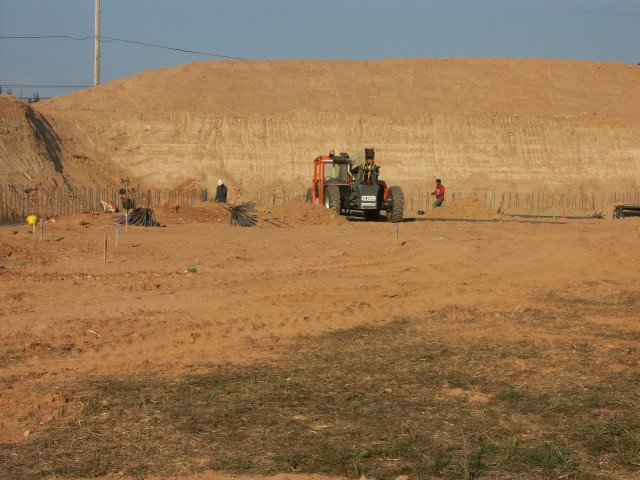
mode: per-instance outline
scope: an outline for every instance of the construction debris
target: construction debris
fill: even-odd
[[[153,210],[149,208],[137,208],[126,214],[128,214],[128,224],[134,226],[161,226],[156,220]],[[127,223],[126,215],[117,218],[118,223],[123,224]]]
[[[620,205],[615,205],[613,215],[613,219],[623,219],[628,214],[634,216],[640,215],[640,205],[626,204]]]
[[[118,206],[113,202],[112,201],[104,200],[100,200],[100,204],[102,211],[107,212],[118,212],[119,210]]]
[[[243,227],[248,227],[256,225],[257,221],[257,215],[253,214],[253,209],[255,206],[255,202],[246,202],[240,205],[226,207],[230,213],[230,224],[235,225],[239,225]]]

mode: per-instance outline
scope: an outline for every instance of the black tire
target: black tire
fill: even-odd
[[[312,188],[309,188],[306,193],[305,199],[305,203],[312,203],[313,199],[312,190]]]
[[[365,220],[370,221],[375,221],[379,219],[379,215],[380,211],[378,210],[364,210],[364,214]]]
[[[325,188],[324,195],[324,206],[327,208],[332,210],[340,216],[341,210],[340,191],[338,187],[334,185],[330,185]]]
[[[389,188],[388,198],[391,206],[387,211],[387,222],[397,223],[401,222],[403,218],[404,204],[404,196],[401,187],[393,186]]]

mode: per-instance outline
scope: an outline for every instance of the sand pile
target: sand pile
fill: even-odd
[[[40,172],[37,156],[71,149],[60,162],[74,185],[82,185],[80,174],[94,178],[106,168],[117,171],[114,180],[127,177],[158,188],[213,185],[217,178],[225,178],[231,191],[238,189],[249,195],[268,194],[267,185],[278,184],[292,192],[309,183],[312,159],[331,148],[353,153],[367,146],[376,146],[384,178],[408,192],[419,192],[436,172],[461,191],[485,190],[487,185],[508,186],[510,191],[536,191],[542,186],[567,193],[571,190],[602,191],[613,185],[636,190],[640,169],[638,158],[640,112],[639,66],[618,63],[529,59],[422,59],[373,61],[208,61],[148,71],[71,94],[39,102],[31,107],[47,140],[44,147],[23,118],[20,129],[2,125],[2,106],[0,102],[0,152],[5,141],[15,160],[1,177],[22,179]],[[16,105],[6,105],[10,118],[19,118]],[[164,95],[165,85],[172,85],[172,95]]]
[[[337,225],[346,222],[346,217],[337,215],[332,211],[322,206],[306,203],[299,199],[295,198],[283,205],[275,205],[259,213],[259,218],[269,220],[271,219],[280,221],[292,226],[299,225]]]
[[[457,200],[455,204],[452,204],[445,202],[444,206],[437,209],[429,214],[429,216],[439,218],[454,218],[477,219],[487,220],[490,219],[499,219],[504,217],[504,216],[493,211],[485,204],[483,200],[476,198],[470,197]]]

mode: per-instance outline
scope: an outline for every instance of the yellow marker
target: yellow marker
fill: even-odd
[[[26,219],[27,223],[32,226],[37,222],[38,218],[36,215],[29,215]]]

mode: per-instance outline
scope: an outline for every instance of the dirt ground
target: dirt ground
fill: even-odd
[[[638,325],[640,217],[612,220],[613,201],[638,197],[640,66],[614,63],[533,59],[393,59],[381,61],[212,61],[159,69],[30,105],[6,95],[0,95],[0,189],[6,205],[9,191],[41,187],[113,187],[128,179],[147,188],[214,188],[219,177],[225,179],[231,201],[296,192],[309,183],[311,159],[334,148],[352,153],[373,145],[386,181],[402,187],[411,210],[423,208],[436,177],[442,178],[452,201],[433,213],[408,212],[400,224],[349,219],[297,201],[256,210],[256,227],[231,226],[227,209],[210,201],[196,207],[166,205],[153,210],[162,227],[115,227],[119,213],[92,212],[46,220],[43,230],[23,224],[0,226],[0,479],[61,478],[226,480],[270,476],[278,480],[339,478],[448,479],[640,479],[640,329]],[[539,207],[549,194],[569,205],[599,205],[605,218],[591,218],[593,212]],[[510,198],[488,209],[478,198]]]
[[[157,209],[154,214],[163,227],[115,227],[116,213],[89,213],[46,221],[44,231],[23,224],[0,227],[0,383],[0,444],[5,460],[0,463],[0,478],[38,478],[55,473],[56,458],[28,461],[30,448],[47,438],[56,425],[82,425],[83,393],[64,387],[93,379],[153,376],[170,380],[227,369],[276,365],[298,348],[305,350],[329,334],[361,327],[382,328],[400,318],[414,326],[410,339],[445,343],[451,352],[471,344],[511,351],[527,344],[543,353],[545,365],[530,357],[505,355],[482,367],[495,376],[515,375],[517,385],[543,391],[551,377],[571,379],[587,390],[610,376],[638,379],[640,330],[637,319],[640,242],[640,218],[564,220],[560,218],[528,219],[495,214],[473,201],[430,215],[412,215],[398,225],[337,216],[325,209],[295,201],[258,212],[258,225],[247,228],[230,225],[228,212],[218,204],[206,203],[199,208]],[[458,389],[450,380],[433,389],[431,396],[455,403],[462,401],[478,414],[491,406],[499,411],[498,395],[482,382]],[[229,479],[197,458],[177,473],[146,469],[145,478]],[[637,466],[602,460],[600,467],[582,464],[584,478],[629,478],[640,473]],[[99,472],[106,478],[141,478],[119,464]],[[637,383],[619,393],[633,412],[640,406]],[[547,325],[526,312],[572,315],[558,325]],[[570,357],[588,349],[587,370],[572,371]],[[552,435],[535,427],[513,435]],[[295,478],[296,468],[282,469],[277,478]],[[507,410],[499,415],[504,429],[510,429]],[[378,353],[363,343],[364,352],[374,361]],[[74,470],[61,470],[54,476],[73,477]],[[473,374],[463,365],[457,365],[457,374]],[[530,476],[501,478],[539,478],[530,471]],[[411,469],[400,472],[418,478]]]

